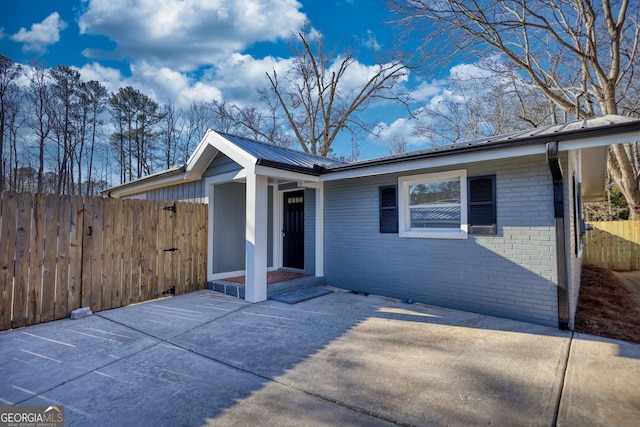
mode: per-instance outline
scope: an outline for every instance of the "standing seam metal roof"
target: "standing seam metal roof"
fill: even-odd
[[[485,138],[472,141],[451,144],[390,156],[350,163],[323,157],[221,132],[218,133],[246,152],[258,159],[257,164],[272,167],[316,175],[337,171],[362,168],[371,166],[460,153],[503,148],[509,146],[528,145],[553,140],[564,140],[578,139],[586,134],[593,136],[601,134],[605,135],[614,128],[621,127],[629,127],[633,130],[640,130],[640,120],[628,117],[613,115],[608,115],[559,125],[554,125]]]
[[[242,137],[221,132],[217,132],[222,136],[252,156],[258,158],[258,164],[267,166],[280,167],[308,172],[314,172],[319,173],[321,170],[335,166],[345,165],[346,163],[338,160],[319,156],[274,145]]]

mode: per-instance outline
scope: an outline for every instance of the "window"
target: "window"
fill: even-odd
[[[468,195],[469,193],[468,205],[469,233],[481,235],[495,235],[497,232],[496,218],[495,175],[490,176],[472,177],[468,179]]]
[[[380,220],[380,233],[398,233],[397,195],[397,186],[388,186],[380,187],[379,192]]]
[[[399,204],[401,211],[399,218],[399,232],[401,237],[438,238],[463,239],[467,237],[467,183],[466,170],[452,171],[404,177],[399,177]]]

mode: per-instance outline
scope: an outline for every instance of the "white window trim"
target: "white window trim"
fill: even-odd
[[[463,169],[450,171],[398,177],[398,182],[399,236],[407,238],[428,238],[451,239],[468,239],[468,211],[467,188],[467,171]],[[410,213],[408,193],[411,185],[434,182],[449,181],[457,179],[460,181],[461,213],[461,224],[459,228],[410,228]]]

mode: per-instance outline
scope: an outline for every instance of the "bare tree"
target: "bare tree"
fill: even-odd
[[[57,167],[58,179],[57,194],[75,194],[76,190],[74,174],[74,169],[76,162],[76,156],[81,157],[84,137],[86,118],[82,113],[80,72],[64,65],[59,65],[49,71],[54,81],[51,87],[53,112],[55,119],[53,130],[57,141]],[[80,145],[80,153],[75,152]],[[81,183],[81,174],[79,178]]]
[[[326,52],[321,37],[313,38],[306,32],[298,34],[298,42],[294,50],[294,58],[291,67],[283,77],[279,76],[275,69],[267,76],[277,100],[277,106],[282,109],[286,121],[305,152],[327,156],[336,137],[342,130],[372,129],[374,124],[367,124],[357,115],[377,99],[406,103],[407,98],[396,90],[397,83],[408,74],[408,66],[399,60],[383,62],[371,68],[365,82],[355,87],[348,87],[346,82],[349,70],[357,63],[354,53],[337,55]]]
[[[177,107],[173,101],[170,100],[162,106],[160,116],[161,118],[159,124],[161,128],[161,135],[165,141],[164,165],[169,168],[177,163],[178,159],[182,157],[180,143],[184,127],[182,120],[183,113],[181,109]]]
[[[110,137],[110,141],[118,154],[118,160],[120,164],[120,175],[121,183],[150,174],[154,171],[157,158],[157,141],[158,135],[157,126],[162,117],[158,103],[153,100],[146,95],[130,86],[121,89],[116,93],[112,93],[108,100],[110,110],[116,131]]]
[[[5,179],[6,175],[5,164],[5,135],[7,124],[10,114],[9,110],[11,109],[10,102],[11,92],[16,90],[14,82],[21,73],[21,67],[17,65],[8,57],[0,55],[0,191],[5,190]]]
[[[88,196],[94,194],[93,183],[93,179],[94,159],[95,155],[97,138],[100,126],[102,125],[101,114],[105,111],[108,92],[105,87],[97,81],[92,80],[82,84],[83,103],[88,114],[88,121],[89,129],[86,131],[90,134],[89,138],[89,149],[87,163],[87,182],[85,194]]]
[[[415,37],[420,34],[424,56],[442,65],[442,60],[460,52],[469,52],[480,58],[500,52],[520,72],[516,75],[523,87],[529,86],[541,91],[558,110],[565,112],[568,118],[582,119],[601,114],[614,114],[633,111],[628,100],[637,99],[637,95],[627,96],[626,91],[638,81],[638,50],[640,46],[640,5],[637,1],[623,0],[612,2],[605,0],[451,0],[436,1],[388,0],[391,10],[400,16],[399,21]],[[639,170],[634,167],[633,151],[622,145],[612,146],[609,162],[610,173],[630,205],[631,219],[640,219]],[[436,43],[442,37],[446,37],[447,43]]]
[[[392,155],[405,153],[407,150],[408,144],[405,137],[400,136],[396,136],[391,140],[386,143],[389,154]]]
[[[193,102],[183,115],[186,123],[185,128],[185,146],[182,155],[182,161],[186,161],[192,150],[192,146],[196,146],[208,128],[213,128],[217,130],[222,130],[213,123],[211,117],[211,104],[204,102]]]
[[[22,110],[23,104],[23,95],[21,91],[17,86],[13,86],[10,91],[6,92],[3,101],[4,117],[4,142],[8,144],[8,157],[5,153],[0,161],[4,162],[8,160],[6,165],[5,172],[8,176],[9,183],[8,187],[14,191],[18,188],[18,170],[20,164],[25,164],[24,156],[19,155],[18,146],[19,134],[20,130],[24,124],[25,116]],[[35,185],[33,187],[30,191],[35,191]]]
[[[449,77],[450,85],[427,105],[415,112],[416,120],[412,134],[428,140],[434,145],[445,143],[454,143],[541,126],[556,123],[555,110],[541,93],[528,87],[522,87],[516,79],[507,80],[504,76],[488,73],[477,67],[465,72],[455,72]]]
[[[28,73],[29,85],[26,90],[26,95],[29,105],[28,117],[26,124],[32,131],[37,140],[38,163],[37,176],[37,192],[44,192],[46,187],[45,183],[44,160],[46,148],[46,142],[53,127],[53,116],[51,112],[51,94],[48,73],[44,68],[35,66],[32,71]]]

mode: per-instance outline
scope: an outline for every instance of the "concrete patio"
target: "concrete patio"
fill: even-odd
[[[364,296],[337,290],[331,294],[292,305],[271,301],[255,304],[207,290],[107,311],[79,320],[62,320],[0,333],[0,405],[64,405],[66,426],[220,426],[235,425],[289,426],[479,425],[636,425],[640,415],[640,345],[576,334],[542,326],[372,296]]]

